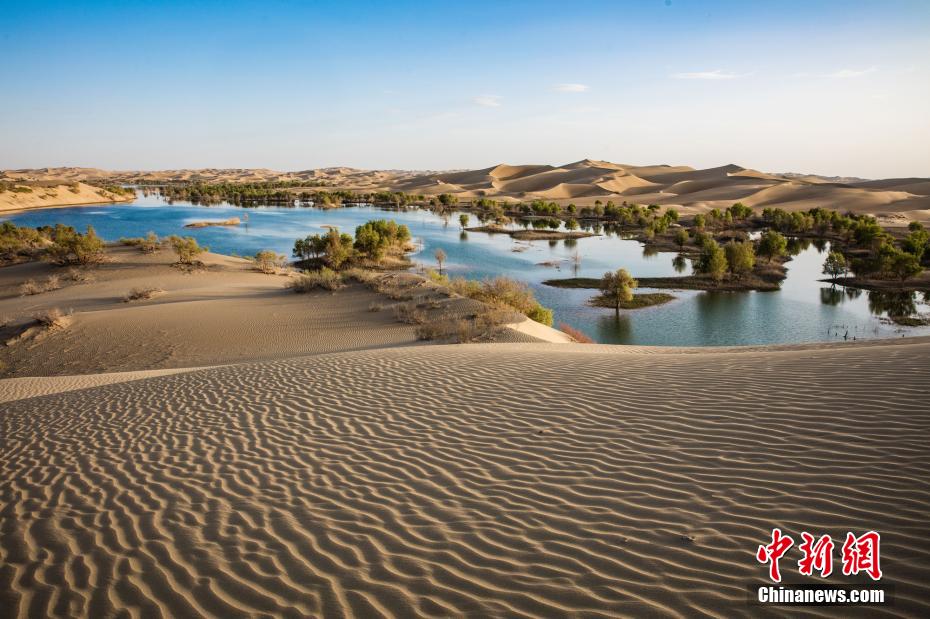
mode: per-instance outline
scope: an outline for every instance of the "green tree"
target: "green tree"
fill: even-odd
[[[921,261],[930,243],[930,235],[919,222],[912,222],[909,226],[910,231],[908,235],[902,242],[902,248],[907,252],[915,256],[918,262]]]
[[[694,216],[694,227],[699,230],[703,230],[706,225],[706,216],[702,214],[698,214]]]
[[[727,260],[724,251],[716,241],[709,239],[703,244],[699,259],[696,266],[698,272],[711,277],[717,282],[721,281],[728,268]]]
[[[758,250],[758,254],[767,257],[768,263],[786,254],[787,248],[787,239],[780,233],[774,230],[768,230],[760,238]]]
[[[905,252],[899,251],[891,259],[890,269],[893,274],[902,281],[920,274],[923,270],[917,258],[912,254]]]
[[[844,274],[849,270],[845,256],[841,252],[831,251],[828,255],[823,266],[823,273],[828,275],[832,278],[836,278]]]
[[[634,279],[626,269],[621,268],[614,272],[608,272],[603,275],[600,284],[600,288],[603,298],[607,300],[614,306],[618,313],[622,304],[630,302],[633,298],[633,290],[638,286],[638,282]]]
[[[323,238],[325,242],[324,260],[329,267],[333,269],[338,269],[353,257],[353,241],[351,236],[347,234],[341,234],[337,228],[334,227],[329,229],[327,233]]]
[[[736,242],[732,241],[727,243],[724,249],[725,256],[729,271],[738,279],[746,275],[751,273],[755,265],[755,252],[752,242]]]
[[[681,251],[689,239],[689,235],[687,231],[683,228],[679,228],[676,232],[674,238]]]
[[[461,225],[462,231],[466,229],[469,223],[470,216],[466,213],[461,213],[459,217],[460,227]]]

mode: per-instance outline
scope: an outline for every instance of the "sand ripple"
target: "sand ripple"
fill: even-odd
[[[846,530],[882,532],[885,577],[897,586],[897,603],[885,615],[930,616],[930,398],[930,343],[903,345],[688,354],[573,346],[500,345],[419,347],[345,353],[192,371],[5,403],[0,419],[0,614],[7,616],[329,616],[333,617],[760,616],[761,609],[746,605],[744,586],[764,576],[752,553],[773,526],[843,535]]]

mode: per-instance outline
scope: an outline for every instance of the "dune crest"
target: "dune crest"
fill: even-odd
[[[702,169],[685,166],[653,165],[640,166],[586,159],[558,166],[539,164],[519,165],[504,163],[481,169],[434,172],[387,170],[362,170],[345,166],[289,172],[260,169],[218,169],[147,171],[107,171],[94,168],[51,168],[5,171],[0,178],[46,182],[56,179],[62,182],[85,181],[121,183],[196,182],[253,182],[272,181],[307,182],[308,187],[336,188],[362,192],[397,191],[432,196],[447,193],[466,201],[482,197],[508,201],[544,200],[585,205],[611,200],[674,206],[686,213],[726,207],[738,200],[752,206],[769,206],[792,210],[805,210],[814,206],[874,215],[902,215],[911,219],[930,220],[930,178],[912,178],[874,180],[810,175],[768,173],[734,164]]]

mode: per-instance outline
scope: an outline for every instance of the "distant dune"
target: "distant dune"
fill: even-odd
[[[360,191],[390,190],[432,196],[448,192],[465,201],[484,197],[511,202],[541,200],[590,205],[597,201],[652,203],[680,208],[685,214],[729,206],[736,200],[757,208],[776,207],[788,210],[804,210],[815,206],[900,219],[930,220],[930,178],[908,178],[877,180],[809,175],[767,173],[733,164],[705,169],[696,169],[686,166],[652,165],[638,166],[586,159],[561,166],[502,164],[482,169],[441,172],[422,172],[387,170],[365,170],[343,167],[287,172],[264,169],[212,169],[148,171],[107,171],[94,168],[50,168],[5,171],[5,178],[34,181],[86,181],[120,183],[305,181],[309,185]]]

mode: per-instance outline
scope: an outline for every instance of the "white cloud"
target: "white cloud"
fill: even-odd
[[[501,103],[501,97],[496,95],[481,95],[473,98],[473,102],[479,106],[488,107],[500,107]]]
[[[744,77],[743,75],[725,72],[722,70],[718,69],[711,71],[677,73],[672,75],[673,78],[678,79],[690,79],[713,80],[723,80],[734,79]]]
[[[877,71],[875,66],[862,70],[843,69],[826,75],[826,77],[835,78],[841,78],[841,79],[858,77]]]
[[[577,93],[584,92],[589,90],[589,86],[584,84],[574,83],[564,83],[560,84],[556,84],[554,87],[555,90],[559,92],[570,93]]]

